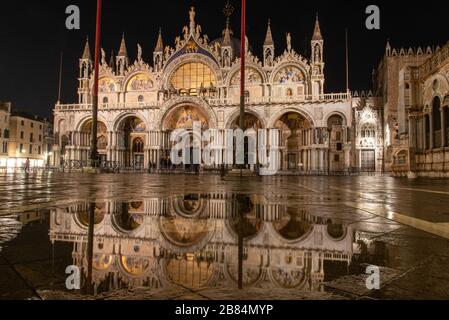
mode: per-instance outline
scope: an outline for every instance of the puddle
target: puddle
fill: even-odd
[[[132,298],[171,299],[183,297],[218,299],[299,299],[316,298],[331,299],[370,293],[364,288],[366,267],[370,264],[382,267],[382,273],[391,278],[400,275],[400,270],[391,258],[395,253],[387,242],[377,239],[368,224],[358,223],[346,218],[348,212],[340,207],[325,211],[294,205],[284,205],[289,202],[276,197],[221,193],[217,194],[189,194],[165,197],[146,198],[139,201],[82,203],[39,211],[1,217],[0,251],[0,299],[62,298]],[[79,271],[80,278],[68,284],[80,284],[80,290],[68,290],[66,282],[70,274],[65,274],[69,265],[76,276]]]

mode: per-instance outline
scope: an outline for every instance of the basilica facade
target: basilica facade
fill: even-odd
[[[245,119],[245,130],[270,130],[267,144],[277,146],[271,165],[272,172],[298,174],[327,174],[358,171],[382,172],[384,152],[382,117],[375,95],[369,93],[356,95],[349,93],[325,93],[325,43],[317,16],[310,43],[310,56],[304,56],[294,50],[291,33],[286,36],[286,49],[281,55],[277,55],[269,21],[260,59],[251,49],[250,42],[247,38],[246,52],[240,52],[239,40],[234,38],[228,21],[220,38],[211,40],[202,32],[193,7],[189,13],[188,23],[171,46],[165,46],[160,32],[151,63],[143,59],[142,46],[138,45],[137,58],[128,57],[126,41],[123,36],[117,56],[108,61],[103,49],[99,76],[99,107],[98,148],[103,161],[116,163],[123,167],[159,165],[169,158],[173,145],[169,135],[176,129],[192,130],[194,122],[201,123],[202,129],[210,129],[213,143],[220,155],[215,159],[218,166],[225,162],[229,142],[225,130],[239,128],[240,84],[240,72],[241,56],[246,56]],[[92,121],[93,68],[89,44],[86,43],[79,70],[78,103],[66,105],[58,103],[54,109],[55,139],[54,158],[55,164],[72,161],[83,162],[89,159]]]

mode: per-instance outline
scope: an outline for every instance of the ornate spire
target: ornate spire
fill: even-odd
[[[164,48],[163,47],[163,41],[161,27],[159,30],[159,33],[157,42],[154,52],[163,52]]]
[[[231,33],[230,29],[227,26],[226,29],[224,31],[224,35],[223,42],[222,46],[225,47],[227,46],[228,47],[232,46]]]
[[[109,63],[109,67],[113,69],[115,65],[114,52],[112,49],[111,54],[111,55]]]
[[[89,40],[87,36],[85,47],[83,52],[82,59],[90,60],[91,58],[91,53],[90,51]]]
[[[266,36],[264,44],[264,46],[270,46],[274,45],[273,36],[272,38],[271,24],[271,20],[268,20],[268,24]]]
[[[232,41],[231,36],[232,38],[233,33],[230,27],[230,18],[234,12],[235,10],[233,6],[231,4],[229,0],[228,0],[223,10],[223,13],[226,18],[226,24],[225,28],[223,32],[223,42],[222,46],[232,46]]]
[[[120,57],[127,57],[127,51],[126,47],[125,34],[123,33],[120,47],[118,55]]]
[[[317,12],[315,26],[313,35],[312,40],[313,41],[322,41],[323,39],[321,32],[321,30],[319,20],[318,14]]]

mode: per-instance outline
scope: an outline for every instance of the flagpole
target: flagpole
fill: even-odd
[[[245,75],[246,33],[246,0],[242,0],[241,25],[241,70],[240,93],[240,118],[239,125],[241,130],[245,132],[245,124],[244,120],[245,116]],[[243,254],[244,250],[243,235],[243,216],[241,203],[242,202],[238,201],[238,244],[238,287],[240,290],[243,289]],[[243,175],[242,166],[240,172],[241,178]]]
[[[92,167],[96,166],[99,157],[97,145],[98,116],[98,97],[99,75],[100,44],[101,38],[101,22],[102,0],[97,0],[96,25],[95,47],[94,62],[94,80],[92,102],[92,124],[91,143],[90,158],[92,162]]]
[[[240,129],[245,130],[244,126],[245,104],[245,71],[246,55],[245,57],[246,49],[246,0],[242,0],[241,26],[241,64],[240,99],[240,124],[239,122]]]
[[[348,94],[349,90],[349,56],[348,39],[348,30],[346,27],[345,32],[345,37],[346,45],[345,43],[346,51],[346,91]]]

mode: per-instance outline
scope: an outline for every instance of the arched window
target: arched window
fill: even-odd
[[[289,87],[286,91],[286,96],[290,97],[293,96],[293,90],[290,88]]]
[[[133,142],[133,147],[132,149],[133,153],[143,153],[144,145],[143,140],[140,138],[135,138]]]
[[[103,104],[108,104],[109,103],[109,99],[106,97],[104,97],[103,100]]]
[[[176,90],[182,90],[190,94],[192,92],[196,94],[196,90],[202,87],[211,87],[217,85],[216,77],[212,70],[206,65],[202,63],[186,63],[177,69],[173,75],[171,79],[171,83]]]
[[[333,126],[343,126],[344,120],[343,122],[343,118],[339,115],[332,115],[328,120],[328,126],[331,130]]]
[[[403,151],[399,152],[396,157],[396,164],[399,165],[403,165],[407,164],[407,153],[404,149]]]
[[[374,124],[364,124],[361,128],[361,138],[376,138],[376,129]]]
[[[139,103],[143,103],[144,101],[145,100],[143,95],[139,95],[138,97],[138,101]]]
[[[441,146],[441,113],[440,109],[441,107],[441,103],[440,98],[436,97],[433,99],[432,108],[433,129],[434,131],[434,148],[440,148]]]

